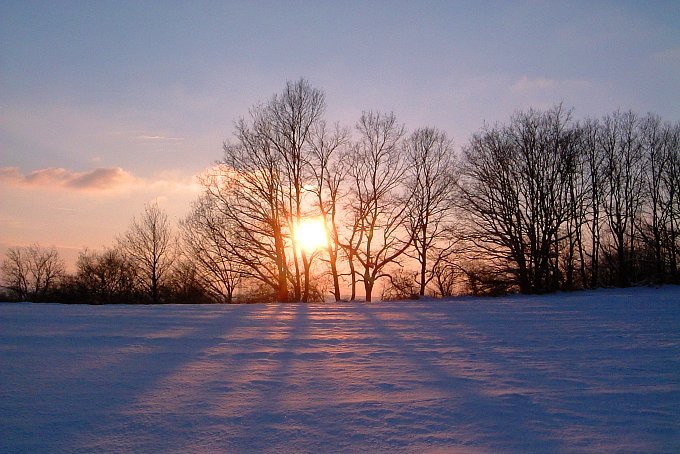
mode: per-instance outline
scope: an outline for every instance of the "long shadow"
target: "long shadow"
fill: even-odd
[[[542,440],[561,441],[563,448],[586,450],[595,445],[614,450],[622,449],[644,451],[667,450],[674,423],[672,406],[678,403],[678,382],[672,383],[664,371],[674,370],[667,361],[679,362],[670,349],[659,349],[658,340],[668,336],[672,330],[663,334],[665,327],[651,329],[656,340],[650,338],[645,317],[658,326],[658,315],[644,316],[634,310],[627,314],[628,308],[611,313],[598,314],[596,309],[570,306],[563,301],[561,305],[534,300],[525,305],[496,303],[474,307],[451,305],[425,304],[412,312],[420,325],[437,320],[448,327],[440,333],[445,342],[463,350],[446,356],[451,364],[463,360],[469,364],[479,364],[486,373],[479,376],[480,389],[484,394],[496,396],[493,401],[510,396],[524,397],[513,408],[533,415],[528,423]],[[650,346],[642,350],[627,343],[638,335]],[[463,374],[470,377],[469,369]]]
[[[445,361],[447,367],[442,366],[442,360],[438,356],[442,348],[446,346],[465,355],[472,347],[468,341],[454,338],[420,340],[417,332],[403,334],[373,312],[382,311],[381,306],[361,305],[360,310],[371,323],[377,333],[381,333],[413,366],[411,373],[416,394],[420,388],[441,390],[442,396],[426,403],[431,412],[429,416],[435,424],[431,426],[438,434],[433,440],[464,445],[469,447],[486,448],[490,447],[495,450],[561,451],[567,448],[558,440],[552,439],[543,425],[552,421],[553,417],[543,406],[533,401],[531,397],[519,392],[496,395],[488,392],[497,386],[485,382],[485,377],[477,377],[474,373],[461,373],[454,356]],[[424,327],[429,320],[419,317],[416,311],[410,311],[417,326]],[[486,368],[499,367],[493,363]],[[429,336],[438,335],[437,329]],[[432,347],[433,340],[439,344]],[[458,370],[453,375],[450,370]]]
[[[271,338],[263,345],[264,350],[253,358],[257,373],[247,370],[246,364],[240,361],[241,376],[230,379],[238,379],[246,386],[250,388],[249,393],[251,397],[247,404],[240,407],[240,414],[232,416],[229,421],[233,426],[228,442],[230,450],[244,450],[250,452],[262,452],[272,448],[278,440],[291,441],[289,425],[292,421],[290,404],[284,400],[290,397],[301,398],[304,394],[303,384],[298,370],[293,367],[296,362],[309,360],[311,357],[305,352],[308,341],[306,337],[309,328],[308,317],[308,306],[304,304],[280,305],[281,309],[272,321],[272,328],[269,332]],[[297,405],[304,404],[298,401]]]
[[[17,451],[46,451],[73,450],[84,444],[96,446],[98,437],[131,425],[133,418],[126,412],[144,394],[158,388],[159,383],[191,362],[197,353],[218,345],[251,309],[243,307],[178,307],[168,316],[168,307],[101,307],[75,308],[76,314],[65,313],[57,323],[83,323],[79,318],[90,323],[87,327],[61,336],[55,334],[53,346],[41,350],[43,340],[38,334],[33,345],[5,361],[4,380],[24,381],[12,398],[2,395],[4,442]],[[188,318],[189,327],[181,326],[183,317]],[[32,360],[36,364],[31,368],[21,368]]]
[[[628,437],[610,408],[600,408],[599,421],[580,411],[579,405],[594,406],[612,403],[604,393],[579,387],[600,382],[589,380],[578,381],[558,359],[545,365],[545,335],[523,334],[514,342],[513,329],[542,326],[538,318],[504,328],[504,308],[472,309],[458,313],[432,303],[408,305],[344,305],[340,307],[297,305],[206,307],[156,311],[154,307],[106,311],[111,320],[94,322],[80,330],[71,329],[76,322],[70,318],[68,332],[59,338],[59,324],[42,323],[55,338],[50,348],[48,336],[0,333],[0,358],[5,369],[0,370],[0,425],[3,430],[0,451],[159,451],[172,452],[363,451],[450,449],[508,451],[565,451],[599,445],[616,449],[663,450],[664,445],[650,443],[640,416]],[[617,421],[612,431],[621,436],[618,445],[602,429],[588,430],[588,422]],[[676,393],[668,399],[668,431],[677,426],[677,413],[669,408],[679,401]],[[677,373],[667,379],[671,395],[678,390]],[[620,335],[622,328],[617,320],[611,331],[595,337]],[[541,310],[552,317],[565,317],[546,305]],[[113,357],[104,359],[93,347],[105,348]],[[678,333],[668,339],[675,342],[666,353],[678,350]],[[90,321],[94,308],[77,312]],[[54,376],[29,374],[54,368]],[[645,403],[633,402],[632,409],[650,409]],[[571,351],[563,358],[578,359],[578,352]],[[654,365],[638,361],[640,367]],[[583,335],[587,330],[565,336]],[[563,396],[572,391],[577,397]]]
[[[285,385],[286,369],[291,358],[285,347],[287,339],[300,323],[294,320],[288,320],[288,313],[295,308],[291,305],[278,305],[270,306],[256,305],[248,320],[240,323],[237,330],[232,331],[227,344],[221,344],[203,351],[194,362],[170,376],[160,392],[154,390],[138,404],[152,417],[142,421],[144,430],[135,430],[137,437],[142,441],[130,447],[138,450],[140,445],[154,451],[193,452],[201,451],[226,452],[253,451],[259,446],[264,448],[276,427],[284,419],[275,410],[280,388]],[[173,435],[166,439],[159,435],[153,435],[153,443],[144,442],[144,431],[153,432],[156,428],[169,423],[174,425],[164,429]],[[163,414],[154,413],[158,408],[163,409]]]

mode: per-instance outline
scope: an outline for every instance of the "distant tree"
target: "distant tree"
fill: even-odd
[[[434,296],[444,298],[453,296],[462,291],[461,290],[461,284],[464,273],[462,265],[452,260],[439,260],[432,268]]]
[[[453,234],[454,192],[456,187],[457,169],[452,140],[448,139],[445,133],[433,128],[423,128],[415,131],[404,141],[404,149],[407,166],[405,178],[406,189],[411,194],[408,212],[408,221],[406,225],[413,242],[413,249],[420,268],[417,279],[420,297],[425,295],[427,286],[435,277],[435,269],[441,269],[441,265],[449,260],[457,243]]]
[[[84,302],[100,304],[123,303],[137,302],[138,297],[137,284],[138,280],[137,269],[131,260],[118,249],[111,248],[100,252],[86,250],[80,253],[77,262],[77,271],[75,277],[75,288],[79,302]]]
[[[419,284],[417,281],[418,272],[409,272],[400,268],[398,268],[387,273],[388,281],[382,290],[381,299],[385,301],[395,301],[419,298]]]
[[[225,301],[222,299],[217,299],[209,292],[199,274],[196,264],[189,260],[179,258],[173,266],[165,288],[168,293],[168,297],[170,302],[178,304],[198,304],[221,303]]]
[[[170,272],[177,253],[175,238],[167,215],[155,202],[146,205],[140,217],[134,217],[127,231],[118,240],[119,246],[134,265],[143,287],[150,300],[154,304],[161,302],[161,288]]]
[[[3,285],[14,297],[21,301],[43,301],[49,297],[59,284],[61,279],[65,276],[65,269],[63,261],[54,247],[45,248],[35,244],[30,246],[9,248],[6,252],[6,257],[2,263]]]
[[[366,301],[371,301],[374,286],[377,280],[390,274],[385,271],[387,266],[395,263],[411,244],[406,227],[408,212],[408,199],[403,182],[407,166],[401,148],[401,140],[404,134],[404,125],[398,124],[395,115],[372,112],[364,112],[356,126],[359,137],[353,148],[350,157],[352,164],[349,171],[351,188],[349,206],[351,225],[351,234],[342,243],[349,257],[358,264],[357,271],[364,286]]]

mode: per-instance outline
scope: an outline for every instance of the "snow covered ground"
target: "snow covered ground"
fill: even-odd
[[[203,306],[81,306],[0,304],[0,452],[447,452],[680,452],[680,286],[591,292],[546,296],[366,304]]]

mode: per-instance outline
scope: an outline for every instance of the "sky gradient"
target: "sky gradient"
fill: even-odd
[[[450,1],[338,1],[247,1],[239,2],[157,1],[38,2],[5,0],[0,5],[0,248],[31,244],[56,245],[70,261],[82,247],[97,248],[110,245],[148,201],[158,200],[175,221],[186,214],[199,189],[195,176],[221,157],[221,143],[231,135],[234,121],[248,113],[249,107],[282,90],[287,81],[304,77],[327,94],[327,120],[351,127],[365,109],[393,111],[408,129],[433,125],[445,131],[461,146],[484,123],[505,122],[516,108],[544,108],[560,102],[574,109],[575,118],[597,117],[618,109],[655,113],[670,121],[680,120],[680,7],[677,1],[464,2]]]

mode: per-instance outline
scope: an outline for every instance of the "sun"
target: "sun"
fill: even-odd
[[[310,254],[322,247],[326,246],[327,242],[327,234],[322,220],[317,218],[311,219],[304,219],[300,221],[294,233],[294,239],[296,246]]]

